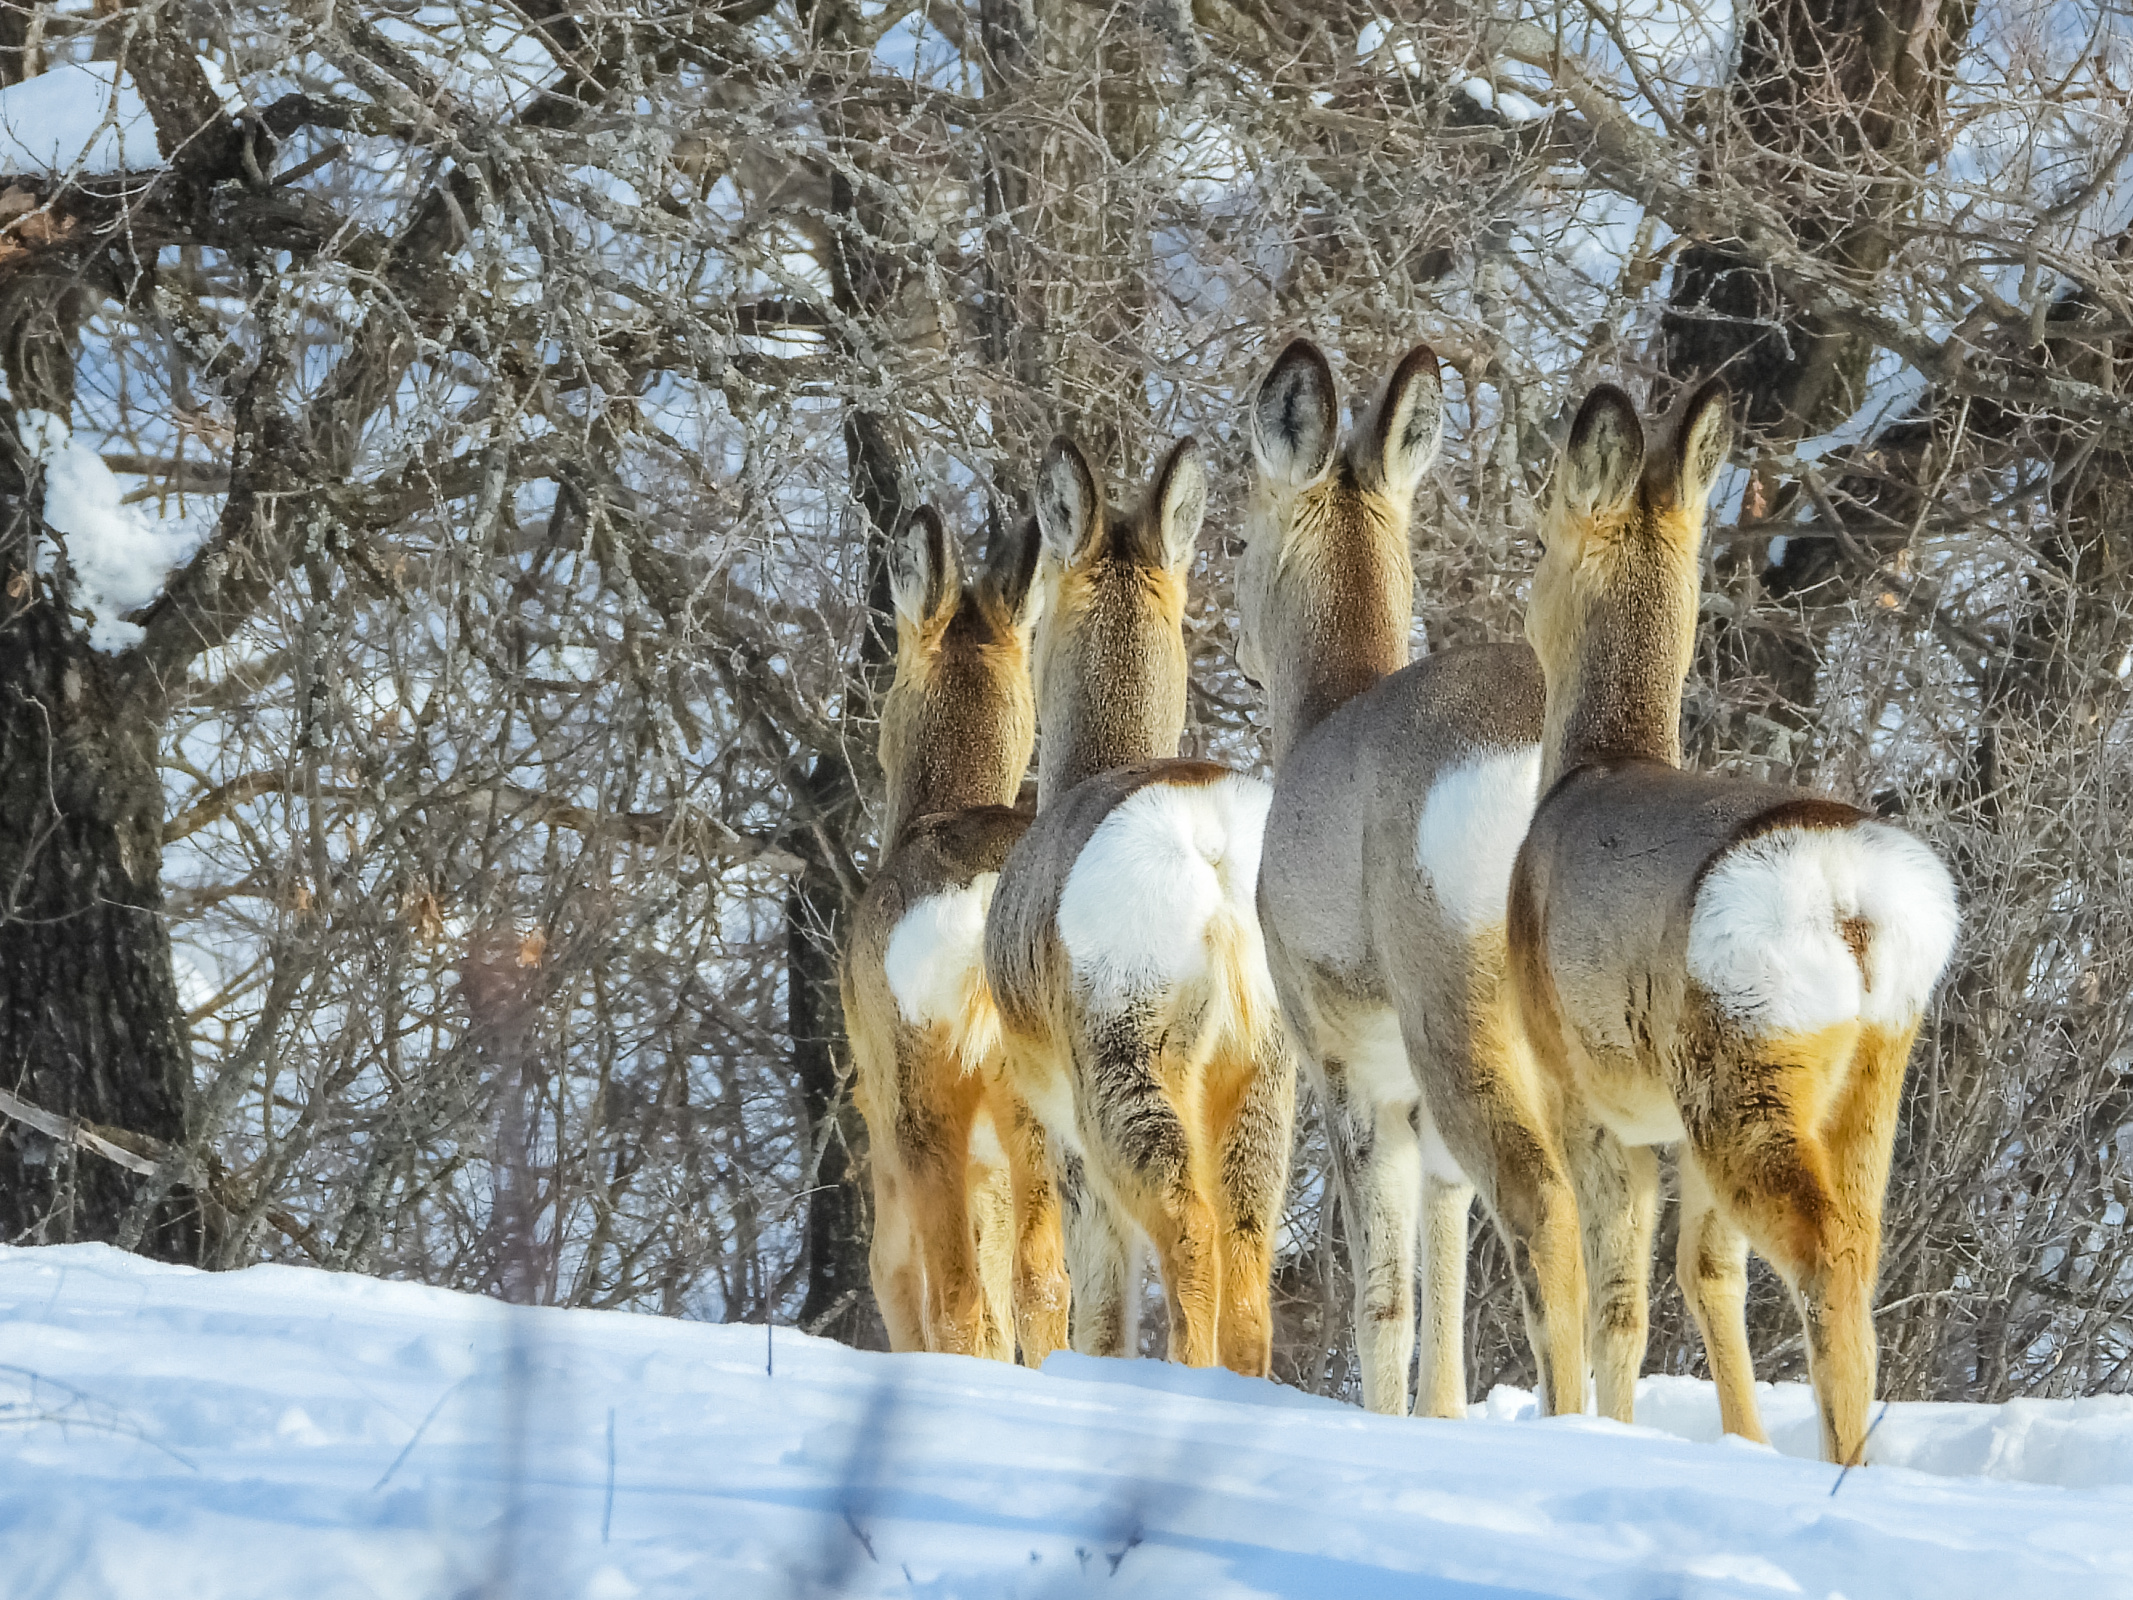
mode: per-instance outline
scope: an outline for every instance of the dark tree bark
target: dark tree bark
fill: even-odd
[[[1949,73],[1972,19],[1971,0],[1761,0],[1742,18],[1740,59],[1706,149],[1706,181],[1744,182],[1780,210],[1802,244],[1865,285],[1886,266],[1897,244],[1897,224],[1935,148]],[[1722,240],[1683,251],[1660,332],[1663,369],[1676,386],[1717,374],[1728,380],[1750,447],[1783,446],[1824,431],[1857,410],[1873,349],[1871,340],[1787,299],[1769,273]],[[1751,707],[1780,725],[1805,729],[1815,698],[1820,638],[1767,616],[1718,640],[1724,669],[1752,684]],[[1791,539],[1758,576],[1762,596],[1777,607],[1792,606],[1840,576],[1841,547],[1827,536]],[[1878,474],[1868,474],[1852,486],[1856,496],[1879,499]],[[1796,490],[1787,488],[1772,509],[1782,509]]]
[[[838,749],[817,756],[799,786],[799,819],[790,846],[806,862],[787,901],[788,1018],[810,1149],[819,1153],[807,1201],[807,1289],[798,1318],[805,1329],[866,1347],[886,1348],[886,1334],[872,1296],[868,1257],[871,1222],[865,1186],[866,1131],[852,1100],[837,972],[837,953],[857,884],[851,845],[864,835],[865,813],[854,754],[872,749],[874,711],[893,652],[893,606],[889,591],[887,541],[906,512],[899,453],[882,413],[848,401],[843,429],[849,477],[865,548],[868,585],[859,659],[848,683],[839,719],[846,733]],[[877,323],[892,311],[902,288],[903,268],[888,246],[894,221],[855,178],[854,167],[880,158],[867,129],[842,112],[825,120],[832,147],[830,262],[833,302],[851,322]],[[825,35],[834,39],[852,31],[854,20],[840,7],[820,13]],[[869,351],[850,352],[870,366]]]
[[[45,1110],[172,1144],[184,1139],[189,1055],[160,905],[162,790],[156,759],[157,729],[123,690],[113,665],[68,624],[52,580],[33,573],[33,540],[41,533],[32,465],[16,445],[13,413],[0,416],[0,511],[7,530],[0,551],[0,866],[0,1059],[9,1088]],[[17,1244],[111,1238],[146,1179],[16,1124],[0,1135],[0,1237]],[[145,1234],[144,1249],[170,1259],[196,1260],[202,1241],[196,1204],[180,1192],[162,1207]]]

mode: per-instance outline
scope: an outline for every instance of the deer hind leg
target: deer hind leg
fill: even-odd
[[[1755,1043],[1755,1058],[1732,1068],[1733,1104],[1753,1109],[1698,1141],[1697,1155],[1734,1218],[1790,1287],[1804,1324],[1811,1380],[1817,1397],[1825,1459],[1855,1463],[1863,1451],[1876,1365],[1872,1300],[1878,1264],[1880,1198],[1887,1167],[1887,1143],[1871,1148],[1877,1135],[1891,1132],[1902,1067],[1877,1073],[1874,1059],[1856,1062],[1873,1084],[1852,1083],[1855,1055],[1878,1056],[1882,1051],[1860,1051],[1859,1025],[1847,1022],[1812,1034]]]
[[[1201,1187],[1210,1164],[1194,1146],[1199,1117],[1186,1113],[1173,1098],[1172,1083],[1188,1088],[1192,1074],[1165,1047],[1163,1025],[1143,1006],[1130,1006],[1111,1016],[1091,1019],[1088,1055],[1081,1072],[1080,1131],[1093,1174],[1153,1244],[1169,1308],[1169,1359],[1197,1367],[1214,1364],[1221,1294],[1216,1212]]]
[[[1627,1424],[1634,1421],[1635,1386],[1648,1345],[1650,1264],[1657,1217],[1658,1162],[1651,1148],[1628,1146],[1598,1122],[1582,1119],[1565,1129],[1565,1145],[1581,1221],[1588,1285],[1588,1349],[1593,1366],[1599,1414]]]
[[[974,1353],[994,1360],[1013,1361],[1015,1349],[1013,1286],[1017,1236],[1009,1161],[988,1106],[981,1106],[971,1128],[967,1188],[980,1300],[980,1334]]]
[[[1456,1419],[1466,1414],[1467,1387],[1463,1356],[1470,1211],[1475,1193],[1473,1185],[1432,1172],[1425,1176],[1421,1203],[1422,1277],[1421,1341],[1415,1408],[1417,1415]]]
[[[1025,1101],[1001,1085],[992,1092],[993,1119],[1006,1151],[1012,1199],[1014,1234],[1012,1300],[1015,1335],[1024,1365],[1039,1367],[1053,1351],[1067,1346],[1070,1296],[1059,1195],[1047,1134]]]
[[[1354,1286],[1354,1326],[1365,1408],[1381,1414],[1408,1415],[1408,1384],[1416,1331],[1415,1258],[1422,1179],[1422,1154],[1418,1128],[1421,1110],[1403,1061],[1398,1064],[1410,1087],[1410,1099],[1382,1102],[1365,1090],[1377,1075],[1328,1059],[1322,1073],[1328,1141],[1346,1234]]]
[[[1675,1274],[1700,1332],[1718,1395],[1724,1432],[1767,1443],[1754,1392],[1753,1364],[1746,1333],[1745,1318],[1747,1238],[1718,1206],[1710,1181],[1692,1150],[1684,1149],[1679,1160],[1682,1211]]]
[[[956,1354],[979,1354],[983,1343],[984,1310],[971,1208],[969,1142],[977,1101],[977,1086],[973,1081],[957,1079],[941,1085],[934,1105],[921,1114],[908,1102],[899,1126],[899,1156],[924,1266],[925,1349]]]
[[[918,1242],[902,1186],[892,1164],[895,1159],[885,1140],[877,1138],[873,1144],[872,1179],[874,1218],[869,1254],[870,1279],[893,1352],[924,1351],[924,1274]]]
[[[1071,1348],[1082,1354],[1120,1358],[1136,1355],[1139,1329],[1139,1252],[1116,1208],[1096,1189],[1081,1156],[1069,1153],[1058,1163],[1057,1184],[1063,1215],[1064,1254],[1071,1285]]]
[[[1219,1198],[1220,1304],[1217,1355],[1223,1366],[1252,1377],[1270,1375],[1272,1340],[1271,1283],[1274,1239],[1286,1193],[1294,1117],[1294,1064],[1283,1025],[1271,1018],[1249,1050],[1219,1053],[1208,1067],[1211,1143],[1216,1152]]]

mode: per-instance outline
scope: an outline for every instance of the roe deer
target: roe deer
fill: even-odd
[[[1465,1413],[1462,1325],[1470,1185],[1478,1185],[1513,1260],[1550,1410],[1578,1411],[1584,1401],[1583,1284],[1576,1209],[1544,1079],[1524,1049],[1507,982],[1505,916],[1511,869],[1536,799],[1544,696],[1539,664],[1524,644],[1455,648],[1406,665],[1414,580],[1407,536],[1414,493],[1439,444],[1442,398],[1436,358],[1426,346],[1410,351],[1341,449],[1333,374],[1318,347],[1299,339],[1283,350],[1254,394],[1247,421],[1258,476],[1238,578],[1241,663],[1267,692],[1277,775],[1257,899],[1271,973],[1299,1055],[1320,1092],[1355,1280],[1355,1325],[1366,1406],[1404,1414],[1414,1338],[1418,1212],[1424,1252],[1424,1342],[1416,1408],[1433,1416]]]
[[[1681,690],[1692,658],[1706,501],[1732,443],[1725,391],[1714,381],[1688,397],[1673,437],[1648,458],[1637,413],[1619,389],[1596,389],[1577,414],[1549,505],[1526,625],[1547,683],[1541,802],[1514,871],[1510,927],[1514,980],[1532,1048],[1559,1077],[1570,1158],[1588,1171],[1579,1195],[1612,1193],[1612,1202],[1586,1219],[1596,1275],[1622,1290],[1594,1319],[1612,1330],[1595,1352],[1603,1411],[1628,1421],[1646,1330],[1646,1294],[1657,1175],[1652,1145],[1679,1142],[1683,1208],[1676,1272],[1705,1342],[1727,1431],[1761,1439],[1744,1326],[1744,1254],[1750,1244],[1778,1269],[1802,1315],[1825,1456],[1849,1464],[1862,1454],[1875,1370],[1872,1300],[1898,1099],[1911,1045],[1958,930],[1950,874],[1926,846],[1857,808],[1799,790],[1678,771]]]
[[[1031,816],[1010,808],[1029,762],[1035,731],[1030,661],[1038,540],[1031,523],[1007,535],[986,570],[966,585],[937,513],[924,507],[910,517],[890,551],[897,638],[895,678],[883,704],[880,749],[888,787],[884,861],[856,909],[840,972],[845,1016],[856,1065],[856,1098],[869,1128],[875,1207],[870,1275],[893,1348],[1014,1357],[1017,1312],[1027,1338],[1043,1345],[1046,1292],[1060,1302],[1049,1320],[1063,1325],[1056,1238],[1046,1259],[1041,1232],[1018,1257],[1013,1218],[1054,1215],[1048,1159],[1025,1107],[1000,1080],[1000,1033],[982,969],[983,924],[999,868]]]
[[[1207,498],[1197,445],[1183,440],[1160,467],[1144,506],[1130,515],[1108,505],[1096,473],[1075,445],[1060,439],[1046,455],[1034,498],[1047,553],[1036,662],[1042,739],[1037,819],[1004,864],[986,932],[986,966],[1002,1019],[1009,1076],[1061,1148],[1075,1348],[1094,1354],[1128,1354],[1134,1335],[1139,1236],[1152,1240],[1169,1305],[1171,1359],[1264,1375],[1270,1367],[1270,1249],[1287,1178],[1294,1074],[1266,974],[1252,898],[1268,792],[1264,785],[1209,762],[1169,759],[1181,735],[1186,706],[1185,579]]]

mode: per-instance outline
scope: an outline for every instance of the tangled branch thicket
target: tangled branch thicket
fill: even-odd
[[[22,4],[0,3],[0,81],[117,63],[152,121],[158,158],[47,171],[15,134],[0,203],[9,686],[0,782],[35,814],[6,845],[10,920],[43,939],[23,890],[59,852],[105,849],[149,932],[129,1005],[178,1029],[165,1127],[110,1085],[157,1068],[16,986],[0,997],[9,1084],[27,1103],[127,1130],[164,1161],[158,1183],[18,1121],[1,1134],[14,1237],[120,1236],[221,1265],[303,1259],[552,1302],[801,1324],[867,1341],[862,1131],[846,1100],[832,952],[877,847],[873,708],[885,682],[883,531],[929,500],[974,544],[1019,514],[1036,452],[1067,429],[1124,484],[1183,432],[1208,445],[1218,498],[1193,578],[1191,751],[1264,771],[1256,697],[1232,664],[1230,578],[1244,477],[1239,398],[1282,337],[1307,331],[1334,352],[1356,400],[1418,338],[1447,362],[1451,431],[1416,520],[1419,646],[1518,636],[1533,514],[1566,406],[1603,378],[1664,397],[1710,371],[1732,381],[1749,445],[1714,523],[1687,745],[1706,766],[1810,782],[1905,818],[1957,865],[1968,933],[1913,1067],[1889,1209],[1881,1320],[1887,1393],[1991,1398],[2123,1386],[2133,1351],[2124,1209],[2133,1180],[2133,758],[2126,739],[2133,426],[2133,33],[2120,0],[1679,0],[1374,7],[1365,0],[813,0]],[[81,588],[38,553],[46,475],[15,441],[32,409],[66,417],[148,516],[203,538],[117,654],[84,643]],[[1349,1385],[1345,1271],[1307,1108],[1278,1279],[1280,1372],[1335,1392]],[[1476,1382],[1531,1380],[1507,1275],[1480,1227],[1468,1335]],[[112,793],[140,767],[139,829],[62,826],[94,803],[37,774],[93,744]],[[1764,1280],[1753,1311],[1764,1377],[1801,1370],[1795,1323]],[[1651,1365],[1698,1371],[1702,1352],[1670,1287],[1655,1316]]]

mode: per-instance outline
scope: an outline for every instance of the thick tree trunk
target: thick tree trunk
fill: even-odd
[[[807,1289],[798,1319],[805,1329],[866,1347],[886,1348],[886,1334],[872,1296],[868,1257],[871,1223],[865,1185],[866,1129],[851,1099],[836,961],[854,889],[852,858],[866,822],[859,774],[849,753],[872,749],[874,711],[892,656],[893,620],[886,543],[905,515],[900,455],[881,413],[848,402],[843,429],[850,483],[867,563],[866,621],[856,670],[848,681],[840,718],[847,732],[841,750],[819,753],[800,785],[798,822],[790,844],[809,864],[796,880],[787,902],[788,1020],[810,1147],[817,1154],[807,1204]],[[840,166],[831,179],[831,278],[834,303],[849,319],[874,321],[892,312],[904,284],[904,265],[886,245],[893,221]],[[868,129],[839,114],[827,126],[842,161],[879,160]],[[852,28],[848,13],[826,18],[831,38]]]
[[[1895,248],[1897,224],[1936,145],[1947,80],[1971,20],[1969,0],[1760,0],[1742,15],[1740,59],[1706,150],[1706,182],[1745,185],[1780,211],[1805,245],[1866,283],[1883,270]],[[1718,241],[1686,249],[1678,262],[1660,336],[1665,371],[1680,386],[1719,374],[1731,385],[1751,447],[1781,448],[1834,427],[1862,404],[1871,341],[1789,302],[1767,273]],[[1811,727],[1822,641],[1785,614],[1833,595],[1841,575],[1838,546],[1827,537],[1790,539],[1758,575],[1763,615],[1717,632],[1721,666],[1744,709],[1784,728]]]
[[[29,563],[34,529],[20,456],[10,440],[0,444],[0,502],[12,528],[0,556],[0,930],[0,1082],[45,1110],[168,1142],[183,1140],[190,1058],[167,935],[159,913],[162,807],[155,728],[117,692],[111,663],[68,626],[47,579],[33,579]],[[16,1124],[0,1135],[0,1239],[36,1243],[112,1238],[145,1179]],[[196,1205],[180,1191],[168,1201],[144,1237],[147,1251],[173,1259],[195,1259],[202,1244]]]

